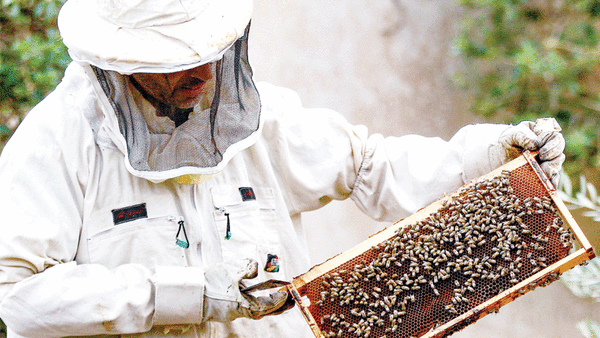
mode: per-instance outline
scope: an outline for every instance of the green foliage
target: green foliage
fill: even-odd
[[[594,185],[586,181],[585,176],[580,176],[579,191],[575,192],[569,176],[562,172],[558,192],[559,196],[565,203],[569,209],[582,209],[587,210],[580,215],[591,219],[594,222],[600,222],[600,198]],[[596,257],[585,264],[577,266],[561,275],[561,280],[571,291],[575,295],[582,298],[590,298],[600,302],[600,257]],[[588,338],[600,338],[600,325],[590,319],[577,322],[577,327],[581,334]]]
[[[58,84],[70,60],[66,48],[62,43],[56,25],[56,19],[58,11],[64,0],[2,0],[2,10],[0,14],[0,144],[4,143],[16,128],[27,112]]]
[[[455,82],[471,93],[471,109],[491,121],[516,123],[522,120],[534,120],[540,117],[555,117],[563,129],[567,144],[565,170],[578,176],[585,167],[600,167],[600,99],[600,0],[559,0],[555,1],[499,0],[460,0],[466,11],[460,32],[454,42],[454,46],[470,66],[469,70],[457,75]]]

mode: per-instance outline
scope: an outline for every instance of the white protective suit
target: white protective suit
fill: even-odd
[[[152,181],[138,176],[128,165],[126,145],[114,113],[89,66],[70,64],[62,83],[27,116],[2,153],[0,164],[0,206],[3,217],[0,230],[0,317],[9,325],[9,337],[51,337],[88,335],[134,337],[231,337],[284,338],[313,337],[298,308],[256,321],[244,318],[228,323],[202,322],[204,268],[228,258],[255,258],[263,268],[269,255],[277,255],[280,269],[268,272],[261,268],[256,283],[270,279],[290,280],[310,269],[300,213],[322,207],[330,201],[351,198],[361,210],[377,220],[396,221],[462,186],[465,182],[491,170],[486,151],[508,125],[479,125],[463,127],[450,141],[411,135],[400,137],[367,136],[366,128],[349,124],[340,114],[324,109],[305,109],[293,91],[259,83],[262,108],[258,140],[238,152],[220,172],[202,177],[196,184],[181,184],[157,172]],[[177,239],[189,243],[188,249],[176,244]],[[228,219],[232,238],[225,239]]]

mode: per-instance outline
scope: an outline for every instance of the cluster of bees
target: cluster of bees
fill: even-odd
[[[572,245],[572,237],[569,230],[564,229],[549,197],[530,197],[519,200],[510,184],[510,172],[504,170],[500,176],[476,182],[464,187],[455,196],[446,199],[438,210],[415,224],[399,229],[396,235],[321,278],[320,294],[316,303],[320,310],[318,321],[325,337],[376,337],[380,338],[419,335],[435,326],[446,322],[471,309],[567,255]]]

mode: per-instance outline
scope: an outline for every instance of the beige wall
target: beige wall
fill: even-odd
[[[476,121],[475,117],[464,112],[460,105],[460,94],[449,85],[449,76],[460,64],[452,54],[449,46],[451,38],[458,27],[460,11],[454,0],[377,1],[361,0],[350,1],[320,0],[257,0],[250,43],[250,58],[254,68],[256,80],[269,82],[297,90],[306,107],[325,107],[339,111],[353,123],[366,125],[372,132],[387,135],[400,135],[411,133],[448,138],[462,125]],[[590,316],[600,322],[600,308],[597,304],[574,297],[563,284],[557,282],[546,288],[539,289],[502,308],[499,314],[487,317],[452,337],[579,337],[574,323]],[[333,202],[329,207],[304,215],[314,265],[357,244],[387,225],[373,222],[355,209],[351,202]]]
[[[404,4],[391,1],[374,2],[366,1],[341,2],[337,1],[286,1],[264,0],[257,1],[250,41],[250,59],[255,71],[255,78],[291,88],[298,92],[305,106],[331,108],[343,114],[353,123],[366,125],[372,133],[381,133],[385,135],[400,135],[411,133],[448,138],[462,125],[475,120],[459,108],[458,94],[448,84],[450,71],[456,67],[456,59],[449,56],[449,41],[456,26],[457,8],[451,1],[417,1]],[[310,229],[313,260],[317,263],[352,246],[382,226],[374,223],[345,203],[334,202],[331,208],[306,215],[307,225]],[[331,245],[331,236],[319,224],[339,224],[347,227],[346,231],[333,236],[336,245]]]

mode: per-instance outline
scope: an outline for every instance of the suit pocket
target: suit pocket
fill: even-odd
[[[147,219],[141,219],[107,229],[92,235],[88,238],[88,247],[90,262],[100,264],[110,268],[126,264],[141,264],[152,270],[157,266],[187,266],[185,254],[185,248],[179,245],[177,236],[180,226],[185,226],[183,217],[167,216]]]
[[[267,188],[254,187],[256,199],[248,201],[240,201],[239,188],[220,187],[218,190],[214,189],[212,195],[215,210],[214,217],[221,244],[222,256],[226,259],[236,260],[246,258],[252,258],[261,264],[258,280],[273,279],[282,279],[285,275],[286,258],[283,254],[275,207],[275,203],[271,189]]]

